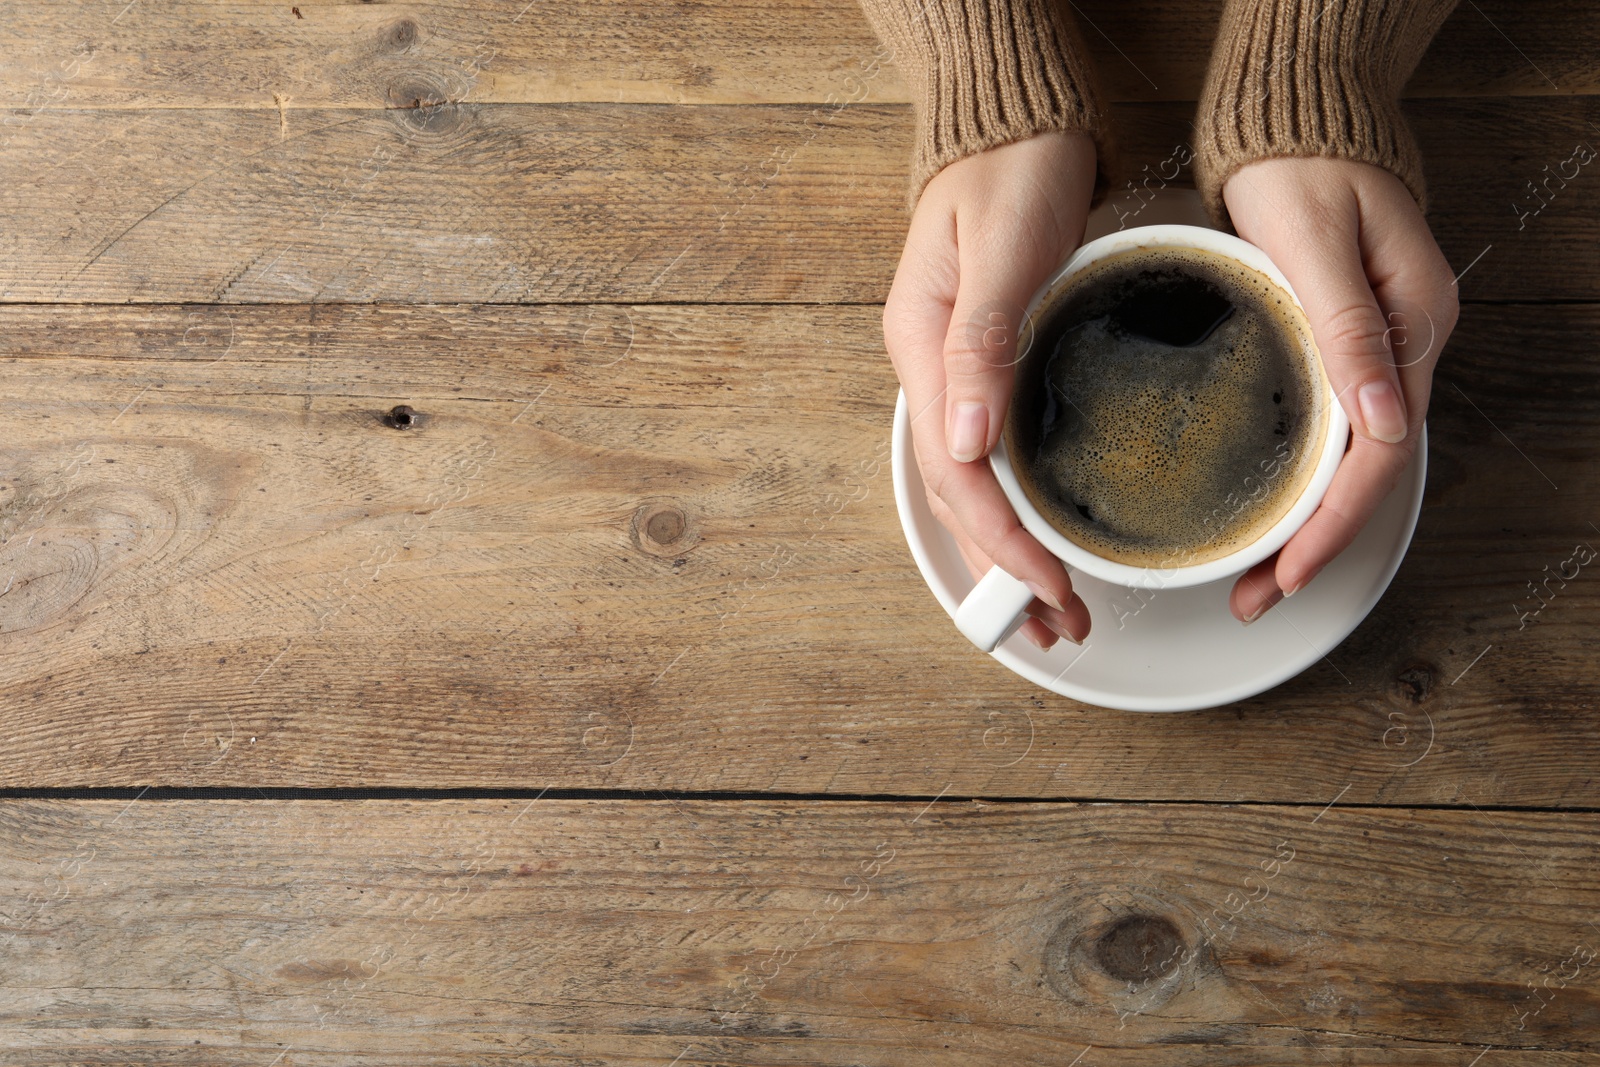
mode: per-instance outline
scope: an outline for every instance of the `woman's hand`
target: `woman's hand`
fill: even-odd
[[[1304,307],[1332,385],[1352,424],[1352,442],[1320,507],[1281,551],[1250,570],[1235,583],[1229,607],[1246,624],[1310,581],[1353,540],[1394,485],[1415,450],[1427,408],[1434,365],[1457,320],[1458,302],[1453,274],[1406,186],[1390,172],[1373,165],[1325,158],[1278,158],[1258,161],[1236,171],[1224,185],[1223,196],[1239,236],[1262,248],[1288,279]]]
[[[1091,627],[1087,606],[1074,594],[1064,565],[1023,529],[985,459],[999,438],[1010,397],[1023,314],[1035,291],[1081,242],[1094,181],[1097,160],[1093,141],[1085,134],[1051,132],[978,153],[946,166],[927,184],[919,200],[883,316],[886,347],[908,401],[915,450],[932,512],[953,536],[975,578],[985,573],[992,561],[1031,587],[1036,595],[1021,632],[1042,648],[1049,648],[1060,634],[1080,643]]]

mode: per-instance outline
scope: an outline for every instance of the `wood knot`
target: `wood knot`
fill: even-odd
[[[1420,705],[1428,699],[1433,685],[1434,675],[1431,665],[1413,661],[1400,671],[1397,677],[1397,688],[1400,696],[1410,703]]]
[[[416,22],[409,18],[402,18],[387,26],[381,31],[380,42],[386,50],[394,52],[404,52],[416,44],[420,37],[420,30]]]
[[[1043,950],[1043,976],[1050,989],[1065,1001],[1087,1008],[1104,1009],[1107,1005],[1120,1013],[1150,1013],[1218,971],[1207,942],[1186,918],[1181,905],[1174,911],[1173,902],[1138,890],[1112,895],[1104,891],[1077,895],[1069,901]]]
[[[451,103],[450,99],[441,92],[439,87],[415,82],[407,82],[390,86],[387,92],[388,106],[395,109],[410,110],[441,107]]]
[[[654,501],[640,506],[635,512],[631,524],[631,538],[636,548],[654,556],[679,559],[699,541],[697,529],[686,512],[677,504],[666,501]]]
[[[645,532],[650,539],[663,546],[675,544],[682,536],[686,529],[687,521],[682,512],[672,508],[666,508],[652,513],[646,522]]]
[[[1138,984],[1157,978],[1171,969],[1171,962],[1181,956],[1184,941],[1173,923],[1163,917],[1141,914],[1122,916],[1095,939],[1090,955],[1097,966],[1109,976],[1118,980]]]
[[[403,430],[412,428],[420,424],[421,415],[407,405],[401,404],[394,407],[380,417],[382,422],[389,427]]]
[[[468,135],[475,126],[477,108],[464,102],[473,88],[474,80],[462,71],[424,69],[409,70],[388,85],[385,92],[390,116],[401,128],[408,143],[425,147],[441,147],[451,144]]]

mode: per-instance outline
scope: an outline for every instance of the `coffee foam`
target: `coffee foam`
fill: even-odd
[[[1321,379],[1303,316],[1279,288],[1258,272],[1212,253],[1171,248],[1134,250],[1096,263],[1046,303],[1057,311],[1046,320],[1019,372],[1024,383],[1014,406],[1006,428],[1015,466],[1030,501],[1065,536],[1102,557],[1137,566],[1187,566],[1223,557],[1260,538],[1298,499],[1318,462],[1324,431]],[[1233,310],[1199,345],[1177,346],[1120,332],[1111,324],[1114,294],[1138,280],[1167,275],[1176,266],[1185,276],[1205,278],[1233,300]],[[1029,434],[1029,421],[1046,432]]]

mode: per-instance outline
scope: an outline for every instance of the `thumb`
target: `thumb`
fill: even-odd
[[[1315,240],[1258,242],[1284,274],[1302,304],[1335,395],[1347,413],[1354,433],[1388,444],[1400,443],[1408,433],[1408,421],[1389,340],[1389,325],[1368,282],[1362,256],[1354,203],[1347,220],[1306,231],[1318,233]]]
[[[1009,255],[1003,250],[962,246],[959,250],[959,285],[943,349],[946,382],[946,438],[952,458],[965,463],[986,456],[999,440],[1014,381],[1016,364],[1028,353],[1034,341],[1033,323],[1023,315],[1034,293],[1048,275],[1048,266],[1042,269],[1013,246]]]

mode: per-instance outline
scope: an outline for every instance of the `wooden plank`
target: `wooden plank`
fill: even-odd
[[[200,302],[882,301],[898,260],[905,230],[904,185],[910,150],[906,108],[861,105],[842,108],[446,105],[412,110],[296,112],[285,134],[275,113],[215,110],[51,112],[15,128],[0,155],[0,215],[7,227],[0,264],[0,299],[13,301]],[[1464,295],[1504,299],[1600,297],[1600,270],[1591,269],[1600,240],[1600,179],[1568,161],[1576,143],[1597,140],[1580,100],[1418,101],[1409,110],[1427,152],[1435,228],[1451,261],[1464,269],[1490,243],[1496,248],[1469,276]],[[1125,173],[1155,172],[1190,133],[1185,105],[1121,105]],[[1549,206],[1533,218],[1517,217],[1537,204],[1525,187],[1548,176],[1545,167],[1577,175],[1549,186]]]
[[[794,1064],[1205,1064],[1464,1064],[1487,1049],[1502,1063],[1593,1063],[1600,1049],[1593,878],[1596,815],[1347,808],[1299,807],[572,800],[374,801],[5,801],[0,873],[10,905],[0,941],[6,988],[0,1032],[13,1064],[389,1063]]]
[[[1528,623],[1513,608],[1581,543],[1600,544],[1591,503],[1600,495],[1600,378],[1586,342],[1600,327],[1595,306],[1468,307],[1436,389],[1429,494],[1413,550],[1384,601],[1347,643],[1293,682],[1235,707],[1188,715],[1130,715],[1083,707],[1023,681],[964,642],[918,577],[897,521],[885,460],[895,387],[874,307],[434,306],[0,307],[10,386],[0,500],[0,634],[0,780],[13,787],[104,785],[553,787],[1310,802],[1346,790],[1346,802],[1600,806],[1600,731],[1593,713],[1600,672],[1589,643],[1600,591],[1589,573],[1542,589],[1550,604]],[[383,421],[398,404],[414,409],[406,430]]]
[[[224,110],[49,113],[17,128],[0,161],[0,214],[10,226],[0,267],[0,300],[44,301],[165,299],[203,302],[314,301],[849,300],[880,296],[904,235],[904,179],[910,149],[904,108],[802,109],[448,105],[423,110],[297,112],[286,135],[276,114]]]
[[[1600,291],[1600,126],[1582,101],[1540,101],[1537,117],[1527,114],[1516,100],[1497,100],[1438,111],[1431,102],[1410,107],[1407,114],[1423,152],[1430,199],[1430,224],[1445,256],[1464,275],[1458,283],[1464,300],[1598,299]],[[1539,138],[1527,136],[1532,125],[1540,128]]]
[[[883,103],[907,102],[905,83],[893,66],[880,66],[880,46],[852,0],[802,0],[777,7],[741,0],[666,5],[635,0],[591,0],[585,4],[527,6],[523,0],[368,5],[310,2],[293,7],[279,2],[188,2],[127,7],[125,0],[64,4],[33,1],[10,3],[0,26],[0,107],[326,109],[394,106],[408,90],[485,103],[820,103],[834,97]],[[1582,0],[1486,0],[1477,6],[1463,3],[1441,32],[1407,90],[1413,96],[1557,95],[1600,91],[1600,68],[1592,61],[1600,15]],[[1147,4],[1079,0],[1076,19],[1109,98],[1120,101],[1197,99],[1222,2]]]

